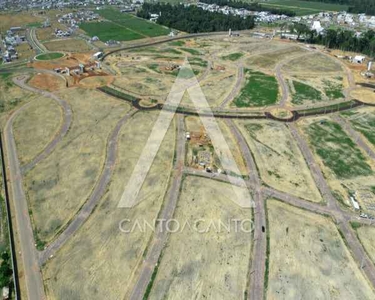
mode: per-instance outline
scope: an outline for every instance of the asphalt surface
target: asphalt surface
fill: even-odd
[[[44,96],[52,99],[56,101],[62,109],[63,113],[63,123],[58,132],[55,136],[53,140],[44,148],[42,152],[37,155],[32,161],[21,167],[22,174],[27,172],[36,166],[39,162],[43,160],[53,151],[69,130],[72,120],[72,112],[70,107],[68,103],[64,100],[49,92],[40,90],[32,87],[26,84],[25,81],[29,78],[25,76],[20,77],[15,77],[13,80],[15,84],[24,89]]]
[[[27,39],[33,48],[36,52],[37,56],[38,55],[47,51],[46,50],[44,46],[39,42],[36,36],[35,28],[31,28],[26,30],[26,35]]]
[[[235,125],[232,120],[226,120],[226,122],[229,127],[239,146],[246,164],[248,175],[249,173],[249,185],[252,191],[254,204],[254,215],[253,250],[250,268],[250,275],[248,295],[248,299],[264,299],[264,293],[265,267],[267,243],[266,238],[267,233],[265,208],[263,194],[261,188],[261,183],[254,159],[244,138],[237,127]]]
[[[224,107],[234,99],[240,91],[241,90],[241,86],[244,76],[244,69],[242,61],[241,61],[238,66],[237,79],[234,87],[224,100],[220,105],[220,107]]]
[[[91,214],[98,202],[103,196],[110,181],[112,175],[116,160],[117,147],[119,134],[122,127],[138,110],[133,109],[120,119],[111,134],[107,143],[106,160],[101,174],[97,182],[93,191],[88,199],[73,219],[56,240],[49,244],[47,248],[40,254],[40,263],[43,264],[59,250],[74,233],[78,230]]]
[[[9,176],[11,187],[11,193],[15,210],[15,215],[17,227],[17,231],[20,243],[22,263],[23,267],[25,283],[26,287],[27,299],[36,300],[45,299],[44,289],[42,277],[38,260],[38,256],[34,241],[33,231],[30,219],[27,201],[23,188],[22,177],[19,160],[18,160],[15,142],[13,132],[13,122],[17,115],[27,108],[31,102],[29,102],[13,113],[6,123],[4,130],[4,135],[8,164]]]
[[[149,249],[145,258],[140,268],[139,276],[128,299],[133,300],[143,299],[145,292],[150,281],[155,267],[158,262],[163,249],[166,243],[168,235],[167,229],[160,226],[165,226],[165,222],[159,224],[153,239],[148,248]],[[166,201],[164,206],[158,219],[168,220],[172,218],[176,207],[181,184],[185,161],[185,133],[183,116],[177,114],[177,139],[176,160],[174,168],[174,173],[172,177],[172,183],[166,195]]]

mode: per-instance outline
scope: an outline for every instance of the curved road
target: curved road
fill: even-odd
[[[40,255],[40,263],[43,264],[59,250],[72,235],[78,230],[91,214],[98,202],[103,196],[110,181],[116,161],[116,153],[119,134],[122,127],[138,110],[133,109],[120,119],[120,120],[116,125],[109,138],[107,144],[106,158],[103,170],[89,198],[63,232],[51,243],[48,246]]]
[[[43,160],[53,151],[69,130],[72,120],[72,112],[70,107],[68,103],[64,100],[58,97],[54,94],[49,92],[40,90],[32,87],[26,84],[25,81],[29,78],[24,76],[22,77],[15,77],[13,81],[17,85],[22,88],[29,91],[40,94],[44,96],[52,99],[56,101],[62,109],[63,113],[63,123],[59,130],[52,141],[45,147],[43,151],[36,156],[33,160],[25,165],[21,169],[22,173],[26,173],[34,167],[41,161]]]

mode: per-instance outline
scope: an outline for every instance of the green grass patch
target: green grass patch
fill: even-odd
[[[339,179],[347,179],[354,178],[358,176],[365,176],[372,175],[373,172],[370,166],[366,161],[366,159],[358,147],[348,136],[339,124],[326,120],[322,120],[322,121],[311,124],[306,130],[312,145],[317,153],[324,163],[324,165],[330,168]]]
[[[119,25],[125,29],[129,30],[148,37],[154,37],[169,34],[170,30],[166,28],[155,23],[150,22],[144,19],[139,18],[127,13],[121,13],[120,11],[113,9],[103,9],[98,12],[102,17]]]
[[[271,7],[290,10],[296,12],[297,15],[303,15],[314,14],[318,13],[322,11],[345,11],[348,9],[348,5],[343,5],[330,3],[316,2],[311,1],[289,0],[272,0],[265,2],[260,2],[260,4],[266,7]]]
[[[325,80],[323,81],[325,88],[324,86],[324,91],[327,97],[332,100],[344,98],[342,91],[343,88],[342,83],[336,83],[331,81]]]
[[[114,23],[110,22],[84,22],[79,25],[81,29],[85,31],[89,35],[92,37],[97,35],[101,41],[105,42],[111,40],[122,41],[126,41],[140,39],[144,37],[141,34],[134,32],[128,29]]]
[[[30,28],[41,27],[42,25],[42,23],[38,22],[34,22],[26,24],[26,27]]]
[[[320,101],[322,100],[322,96],[321,92],[310,86],[304,83],[297,81],[293,80],[292,84],[293,84],[295,90],[295,94],[294,92],[292,98],[292,103],[295,104],[302,104],[306,101],[315,102]]]
[[[353,221],[354,222],[350,222],[351,227],[355,230],[356,230],[361,227],[361,223]]]
[[[336,111],[343,109],[350,109],[356,103],[353,101],[349,101],[347,102],[346,102],[335,104],[330,105],[318,108],[313,108],[309,109],[299,110],[298,111],[301,115],[306,114],[310,114],[314,113],[319,114],[319,113],[324,114],[322,113]],[[346,113],[351,113],[349,112],[344,112]],[[343,112],[341,113],[342,115],[343,113]]]
[[[36,57],[37,60],[51,60],[60,58],[64,56],[64,54],[63,53],[55,52],[50,52],[52,53],[47,53],[41,54],[37,56]]]
[[[239,96],[234,100],[234,105],[238,107],[257,107],[271,105],[277,103],[278,99],[278,84],[276,78],[272,76],[260,72],[247,69],[245,71],[246,76],[246,80],[245,85],[242,89]]]
[[[124,100],[130,102],[138,101],[139,99],[136,97],[125,93],[107,86],[103,86],[105,87],[98,88],[99,90],[117,98],[123,99]]]
[[[241,58],[244,54],[240,52],[235,52],[237,53],[232,53],[228,55],[224,56],[222,56],[222,59],[227,60],[235,61]]]
[[[149,69],[154,71],[158,73],[162,73],[161,72],[159,69],[159,65],[155,63],[153,64],[148,64],[147,66]]]
[[[158,52],[165,53],[170,53],[178,55],[183,53],[182,52],[172,48],[167,48],[165,49],[158,50]]]
[[[208,64],[207,61],[204,60],[198,57],[190,57],[188,60],[191,65],[194,65],[202,67],[207,67]]]
[[[375,113],[368,112],[360,114],[358,113],[352,115],[352,118],[349,118],[350,123],[352,124],[355,129],[365,136],[365,137],[371,144],[375,145]]]
[[[185,45],[185,41],[181,40],[177,40],[177,41],[170,42],[169,45],[174,46],[176,46],[180,47]]]
[[[182,47],[180,48],[183,52],[184,51],[193,55],[201,55],[203,54],[199,51],[195,49]]]

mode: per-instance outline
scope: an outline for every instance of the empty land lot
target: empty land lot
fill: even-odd
[[[375,263],[375,228],[370,226],[363,225],[356,229],[357,234],[359,238],[367,253],[373,262]]]
[[[17,154],[21,164],[26,163],[30,161],[43,150],[46,145],[50,142],[58,131],[62,120],[62,113],[58,104],[53,99],[40,97],[36,99],[24,110],[15,118],[13,125],[13,129],[17,150]]]
[[[161,146],[139,194],[140,203],[133,208],[118,208],[119,201],[129,179],[133,169],[148,138],[158,113],[137,113],[125,124],[120,133],[117,160],[112,179],[107,192],[90,218],[56,255],[53,259],[48,262],[43,272],[49,299],[84,299],[99,300],[106,299],[110,300],[125,299],[125,295],[131,290],[134,284],[134,275],[147,250],[147,245],[153,233],[149,227],[145,226],[146,232],[141,232],[139,228],[128,234],[120,231],[119,224],[124,218],[131,221],[124,224],[124,229],[130,229],[137,220],[142,228],[145,222],[152,224],[157,217],[162,204],[168,181],[173,159],[175,139],[175,127],[171,126]]]
[[[68,133],[53,152],[26,175],[24,181],[37,237],[40,242],[40,247],[45,242],[50,240],[69,221],[88,198],[102,169],[106,152],[106,145],[108,137],[117,122],[131,108],[126,104],[106,96],[99,92],[73,88],[65,91],[60,94],[71,106],[73,113],[73,122]]]
[[[314,73],[318,73],[323,75],[327,75],[327,73],[334,73],[336,77],[340,73],[338,72],[342,72],[342,68],[339,63],[334,60],[334,59],[322,54],[318,53],[314,53],[312,54],[308,52],[310,55],[300,56],[294,59],[293,59],[283,66],[283,71],[290,74],[293,73],[304,74],[302,73],[310,74],[310,77]]]
[[[261,176],[265,183],[277,189],[314,202],[321,202],[321,197],[309,169],[298,147],[294,141],[292,135],[284,124],[275,122],[256,121],[250,122],[243,121],[239,122],[241,130],[248,143],[253,154]]]
[[[56,51],[75,52],[86,52],[92,50],[92,48],[88,45],[86,41],[78,39],[65,39],[63,40],[55,40],[47,42],[43,44],[49,51]]]
[[[367,139],[369,143],[375,146],[375,130],[374,132],[375,124],[375,110],[373,109],[368,108],[364,109],[360,109],[353,111],[342,113],[343,116],[351,123],[354,128],[358,131]]]
[[[257,71],[246,69],[245,72],[246,79],[244,85],[237,98],[233,102],[235,106],[240,107],[255,107],[271,105],[276,104],[278,97],[279,93],[277,80],[274,76],[270,75]]]
[[[329,167],[338,178],[345,179],[361,176],[367,176],[372,174],[373,172],[365,156],[354,142],[350,138],[340,125],[332,121],[323,118],[322,120],[311,123],[305,130],[314,149],[326,166]]]
[[[202,233],[188,227],[170,235],[169,240],[164,250],[153,285],[149,299],[153,300],[160,299],[171,299],[175,300],[188,298],[199,299],[243,299],[246,286],[249,258],[251,246],[251,233],[222,230],[217,229],[219,222],[226,224],[234,219],[245,220],[251,220],[251,210],[241,208],[232,202],[233,192],[232,188],[229,184],[196,177],[188,176],[184,181],[175,215],[175,219],[181,224],[190,223]],[[244,224],[244,228],[250,228],[249,224]],[[215,224],[216,228],[211,224]]]
[[[328,218],[292,207],[275,200],[267,201],[270,242],[270,249],[268,282],[267,299],[373,299],[375,295],[370,285],[353,259],[333,222]]]

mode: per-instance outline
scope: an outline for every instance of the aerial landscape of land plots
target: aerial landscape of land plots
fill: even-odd
[[[366,87],[374,82],[360,75],[365,68],[337,58],[322,47],[313,47],[288,40],[257,38],[248,32],[233,37],[225,33],[207,36],[168,38],[169,29],[147,22],[142,28],[137,17],[100,10],[99,15],[106,20],[82,23],[80,28],[90,36],[98,36],[101,42],[164,36],[164,40],[156,44],[141,43],[137,47],[99,49],[97,45],[79,37],[55,40],[47,28],[38,28],[33,35],[41,45],[34,58],[21,68],[2,69],[0,73],[0,121],[16,243],[20,293],[30,299],[375,299],[375,244],[373,219],[375,215],[375,100],[373,88]],[[175,80],[185,80],[183,70],[191,67],[238,170],[229,170],[204,121],[210,114],[199,114],[187,91],[183,95],[175,116],[167,104]],[[131,207],[119,207],[120,200],[138,165],[154,146],[159,128],[153,128],[162,114],[171,116],[171,121],[136,196],[137,204]],[[250,208],[241,206],[235,201],[236,191],[252,200]],[[242,226],[228,229],[229,220],[236,220]]]

